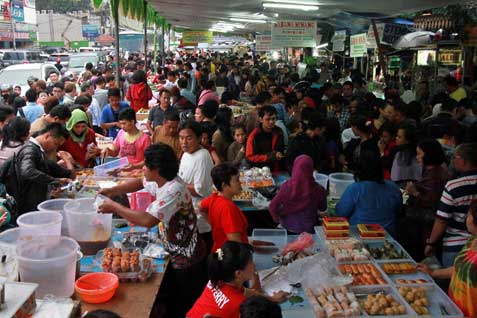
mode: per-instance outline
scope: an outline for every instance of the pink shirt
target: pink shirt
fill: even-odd
[[[118,133],[117,137],[114,141],[114,145],[119,149],[119,157],[127,157],[130,164],[136,164],[144,161],[144,151],[151,143],[150,137],[146,134],[143,133],[136,141],[132,143],[128,143],[125,138],[125,132],[121,129]]]
[[[216,100],[219,104],[220,102],[219,98],[216,92],[211,90],[205,90],[200,94],[198,106],[199,104],[199,106],[204,104],[207,100],[211,99]]]

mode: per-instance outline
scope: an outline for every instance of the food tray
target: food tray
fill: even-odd
[[[132,179],[133,178],[121,178],[109,176],[107,177],[91,176],[87,176],[89,177],[79,177],[78,180],[80,185],[86,188],[97,188],[97,189],[113,187],[120,184],[128,181]]]
[[[92,176],[94,176],[94,169],[90,168],[82,168],[84,169],[79,169],[75,171],[77,179],[78,178]]]
[[[392,264],[409,263],[415,266],[417,266],[417,265],[415,261],[411,259],[407,260],[394,260],[376,261],[380,268],[386,275],[403,274],[413,274],[417,272],[417,268],[416,267],[416,271],[408,272],[402,272],[386,273],[383,266],[385,264]]]
[[[96,197],[99,191],[99,188],[95,187],[83,187],[81,190],[76,193],[75,197],[78,198],[87,198]]]
[[[393,282],[391,283],[398,285],[402,284],[396,281],[397,279],[414,280],[416,281],[420,279],[427,281],[428,282],[424,284],[430,284],[434,283],[434,281],[431,277],[426,274],[422,272],[418,271],[418,272],[410,274],[387,274],[388,278]],[[421,285],[421,283],[417,283],[415,284]]]
[[[393,317],[404,317],[412,315],[416,316],[415,312],[412,309],[407,303],[400,295],[395,289],[389,286],[360,286],[358,287],[351,287],[351,292],[352,290],[357,297],[363,312],[367,317],[391,317],[384,315],[372,315],[367,312],[363,307],[362,303],[363,299],[366,299],[367,295],[372,294],[376,294],[382,291],[386,295],[390,294],[399,305],[403,306],[405,310],[405,314],[401,315],[390,315]]]
[[[121,158],[106,163],[98,166],[94,167],[94,172],[96,176],[101,176],[103,177],[110,176],[115,170],[120,169],[126,167],[129,163],[128,158],[126,157],[121,157]]]
[[[239,203],[247,203],[252,202],[253,196],[253,192],[249,190],[244,190],[238,195],[233,197],[233,201]],[[248,196],[249,198],[245,197]]]
[[[347,271],[352,271],[353,281],[353,286],[378,286],[390,285],[391,283],[389,279],[385,273],[377,266],[373,262],[367,261],[369,262],[353,262],[341,263],[337,264],[338,270],[344,275],[349,275]],[[359,282],[355,282],[355,276],[360,276],[360,278],[364,276],[364,273],[368,274],[375,278],[377,277],[382,280],[382,283],[377,282],[368,284]],[[371,272],[367,272],[362,270],[363,266],[372,267]]]
[[[435,317],[439,316],[442,317],[463,317],[463,313],[449,298],[439,287],[433,284],[420,284],[416,285],[404,285],[407,287],[411,287],[424,288],[429,304],[427,308],[429,312],[428,316]],[[442,313],[440,304],[444,308],[447,314]]]
[[[369,250],[373,258],[374,259],[378,261],[399,260],[411,260],[412,258],[404,249],[398,242],[389,240],[374,241],[370,241],[364,240],[363,242],[365,247]],[[378,248],[382,248],[383,247],[385,242],[389,243],[394,249],[398,254],[401,254],[401,256],[397,258],[385,259],[387,258],[377,258],[373,257],[372,249]]]
[[[147,257],[143,256],[139,249],[121,249],[121,253],[128,252],[133,252],[135,251],[139,253],[139,270],[134,272],[131,271],[125,272],[107,271],[113,273],[117,275],[120,281],[130,281],[134,282],[139,281],[143,282],[151,276],[154,271],[152,259]],[[102,267],[102,263],[104,255],[104,249],[97,252],[95,259],[95,263],[101,267]],[[149,262],[149,266],[145,268],[145,262]]]

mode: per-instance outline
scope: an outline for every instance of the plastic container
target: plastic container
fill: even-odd
[[[136,211],[140,211],[145,212],[148,207],[155,199],[155,197],[148,192],[136,192],[132,193],[131,198],[131,208]]]
[[[101,177],[109,176],[112,171],[125,167],[129,164],[129,162],[127,157],[122,157],[120,158],[98,166],[94,167],[94,172],[96,176],[103,176]]]
[[[67,225],[64,209],[64,205],[67,203],[72,201],[72,199],[53,199],[42,202],[37,207],[39,211],[52,212],[60,212],[63,218],[61,228],[61,234],[64,236],[68,236]]]
[[[35,238],[41,236],[60,236],[63,217],[62,217],[61,213],[52,211],[48,212],[44,211],[36,211],[23,214],[17,219],[17,223],[21,231],[20,235],[26,239],[31,238]]]
[[[37,298],[43,298],[46,294],[51,294],[57,297],[71,297],[74,291],[75,273],[77,257],[79,246],[75,240],[67,237],[54,236],[47,237],[43,236],[31,241],[21,242],[17,247],[17,258],[20,277],[22,281],[36,283],[40,285],[37,291]]]
[[[75,289],[79,295],[82,301],[89,303],[104,303],[110,300],[114,295],[116,290],[119,286],[119,280],[117,276],[112,273],[100,272],[98,273],[93,273],[87,274],[78,279],[75,284]]]
[[[400,305],[404,307],[405,311],[404,315],[392,315],[392,317],[413,316],[418,317],[404,299],[400,295],[396,290],[390,287],[386,286],[361,286],[357,287],[352,287],[351,289],[357,297],[360,303],[366,299],[368,295],[375,295],[378,293],[382,293],[385,295],[391,295],[396,302]],[[361,309],[370,317],[378,316],[383,318],[383,315],[372,315],[369,313],[361,305]]]
[[[314,178],[316,182],[320,185],[326,190],[328,185],[328,181],[329,179],[328,175],[323,174],[315,172],[314,173]]]
[[[353,174],[347,173],[333,173],[329,175],[329,194],[331,198],[339,199],[349,185],[355,182]]]
[[[79,243],[82,252],[86,255],[94,255],[100,250],[107,246],[111,237],[112,218],[112,214],[103,214],[97,213],[95,202],[95,198],[81,198],[68,203],[65,206],[65,213],[67,218],[68,230],[69,236],[73,238]]]
[[[2,248],[11,249],[15,250],[17,243],[20,239],[21,235],[21,231],[20,228],[13,228],[4,231],[0,233],[0,247]]]

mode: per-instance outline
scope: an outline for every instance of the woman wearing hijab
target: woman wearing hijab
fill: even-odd
[[[71,117],[67,123],[66,127],[70,134],[69,138],[65,142],[60,149],[64,151],[69,152],[77,164],[85,168],[89,168],[94,166],[94,160],[96,156],[100,154],[100,150],[97,146],[95,138],[95,133],[92,129],[88,127],[88,118],[86,113],[79,109],[75,109],[72,113]]]
[[[308,155],[299,155],[294,162],[291,178],[282,185],[278,193],[271,202],[269,209],[274,220],[279,223],[290,232],[299,233],[305,232],[314,233],[314,226],[318,224],[318,214],[319,210],[324,211],[326,208],[326,190],[316,182],[313,177],[313,160]]]

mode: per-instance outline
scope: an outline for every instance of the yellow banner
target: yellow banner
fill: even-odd
[[[209,43],[209,44],[213,43],[213,32],[209,31],[184,31],[182,35],[182,39],[183,43]]]

